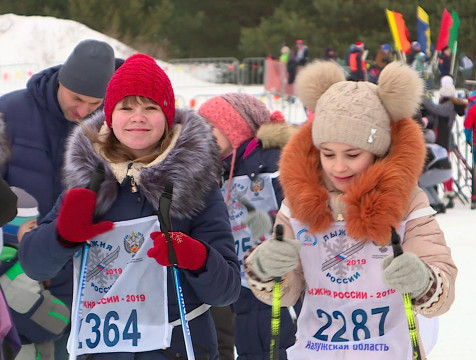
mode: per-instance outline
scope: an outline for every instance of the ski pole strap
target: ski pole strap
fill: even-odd
[[[407,294],[403,294],[403,300],[405,312],[407,320],[408,326],[412,349],[412,358],[415,360],[420,360],[422,359],[419,346],[418,333],[416,327],[413,309],[412,302],[410,294],[406,293]],[[391,242],[395,258],[403,254],[403,251],[400,240],[400,237],[394,228],[392,226],[392,233]]]
[[[270,354],[270,359],[275,360],[279,359],[279,346],[280,324],[280,304],[282,283],[282,279],[278,277],[274,279],[275,282],[273,288],[273,297],[271,313],[271,331]],[[277,224],[275,231],[275,237],[277,241],[283,241],[283,227],[281,224]]]

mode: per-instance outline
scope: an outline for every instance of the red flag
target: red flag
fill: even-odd
[[[450,33],[449,32],[450,28],[452,27],[453,21],[451,14],[448,12],[446,8],[445,8],[443,12],[442,18],[439,35],[437,43],[436,48],[437,51],[441,51],[444,47],[448,45]]]
[[[409,33],[404,20],[402,14],[395,11],[393,11],[394,16],[395,18],[395,22],[398,34],[401,47],[401,50],[405,53],[409,53],[411,46],[410,42],[409,41]]]

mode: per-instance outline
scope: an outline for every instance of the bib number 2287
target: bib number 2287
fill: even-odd
[[[333,319],[342,323],[342,326],[335,332],[330,341],[333,342],[346,342],[350,340],[342,337],[346,333],[347,327],[347,323],[345,315],[339,311],[333,311],[332,316],[322,309],[317,309],[317,316],[320,318],[326,318],[326,323],[315,333],[314,338],[324,341],[328,341],[329,336],[323,333],[332,325]],[[353,340],[358,341],[363,340],[359,337],[363,334],[363,338],[367,339],[371,337],[370,331],[366,324],[368,319],[368,315],[366,311],[362,309],[355,309],[351,315]],[[389,306],[382,307],[371,309],[371,316],[380,316],[378,328],[378,336],[383,336],[385,333],[385,320],[389,310]]]
[[[115,311],[111,311],[106,314],[103,320],[95,313],[89,313],[83,321],[89,324],[92,324],[92,337],[85,339],[86,346],[91,349],[97,348],[102,338],[106,346],[111,347],[115,346],[121,338],[121,332],[118,326],[113,322],[119,320],[119,314]],[[138,346],[138,341],[141,337],[141,333],[138,331],[137,312],[134,308],[131,312],[122,332],[122,340],[132,340],[132,346]],[[82,347],[81,341],[78,347]]]

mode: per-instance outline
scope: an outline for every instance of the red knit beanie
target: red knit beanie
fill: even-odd
[[[104,112],[107,125],[111,128],[112,118],[112,113],[117,103],[127,96],[142,96],[150,99],[157,103],[161,108],[167,120],[169,130],[172,124],[175,114],[175,101],[174,92],[169,78],[152,57],[144,54],[135,54],[128,58],[116,71],[109,82],[107,87],[104,104]]]
[[[250,95],[242,93],[228,93],[211,98],[202,104],[198,110],[199,114],[221,131],[229,140],[233,148],[236,149],[245,141],[254,137],[258,129],[262,124],[272,122],[284,122],[284,116],[278,111],[271,114],[263,102]]]

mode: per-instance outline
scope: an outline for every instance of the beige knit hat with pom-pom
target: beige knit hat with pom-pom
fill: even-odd
[[[315,116],[312,127],[312,136],[314,145],[319,148],[322,143],[329,142],[336,142],[343,143],[369,151],[379,157],[383,156],[388,152],[391,143],[390,122],[410,117],[416,113],[423,95],[423,82],[419,77],[417,72],[408,66],[395,62],[386,66],[380,75],[378,85],[364,81],[360,82],[346,81],[343,71],[336,63],[330,62],[316,61],[299,72],[296,81],[296,93],[305,106],[311,109],[315,109]]]

